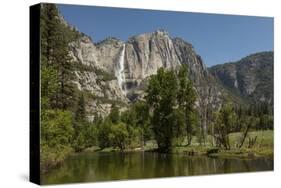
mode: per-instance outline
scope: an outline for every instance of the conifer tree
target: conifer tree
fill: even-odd
[[[40,28],[41,32],[41,78],[42,98],[46,97],[46,101],[48,107],[55,109],[61,109],[65,110],[73,107],[75,94],[74,87],[72,82],[73,78],[73,69],[72,71],[73,63],[69,55],[69,49],[68,44],[69,40],[65,34],[67,28],[61,21],[59,17],[59,13],[57,7],[53,4],[44,4],[42,8],[40,21],[41,20]]]
[[[81,122],[85,121],[86,117],[85,105],[85,101],[84,96],[83,94],[80,94],[78,101],[77,107],[75,115],[76,122],[77,121]]]
[[[111,108],[110,115],[109,113],[109,118],[113,124],[117,124],[118,123],[120,119],[120,115],[118,107],[117,107],[114,103]]]

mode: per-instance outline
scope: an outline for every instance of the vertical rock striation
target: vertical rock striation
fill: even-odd
[[[218,79],[225,88],[250,102],[255,103],[264,102],[273,105],[273,52],[260,52],[248,56],[236,62],[228,63],[214,66],[210,68],[210,72]]]
[[[209,106],[217,108],[223,99],[221,89],[212,75],[210,74],[199,55],[197,55],[192,45],[179,38],[171,38],[167,31],[160,30],[150,33],[146,33],[131,37],[125,42],[115,38],[109,38],[94,44],[89,37],[85,36],[78,40],[70,44],[71,48],[71,55],[78,65],[83,65],[75,71],[77,78],[75,82],[80,90],[89,92],[99,98],[95,101],[101,105],[109,105],[115,101],[121,102],[125,105],[129,102],[136,100],[143,97],[145,87],[147,80],[151,75],[156,74],[158,69],[163,66],[166,69],[176,69],[183,64],[187,64],[189,68],[189,77],[194,84],[198,97],[197,106],[200,110]],[[101,107],[94,105],[96,112]],[[101,101],[105,101],[103,104]]]

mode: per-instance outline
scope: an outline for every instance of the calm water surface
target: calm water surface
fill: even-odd
[[[213,174],[228,173],[243,172],[262,171],[273,170],[273,159],[228,159],[204,157],[189,157],[179,154],[163,154],[148,152],[135,152],[133,153],[82,153],[70,157],[59,167],[42,176],[42,183],[45,184],[73,183],[78,182],[89,182],[113,180],[120,180],[146,178],[170,177],[175,176],[185,176],[200,175]]]

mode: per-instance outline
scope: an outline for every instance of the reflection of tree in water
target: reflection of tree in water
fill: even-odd
[[[273,170],[274,168],[274,160],[265,159],[265,162],[269,168]]]
[[[212,168],[211,168],[213,171],[213,173],[218,173],[217,168],[217,160],[216,160],[213,158],[210,159],[212,164]]]
[[[223,172],[226,173],[230,171],[231,169],[231,161],[228,159],[224,159],[223,166]]]
[[[181,176],[185,174],[188,174],[187,160],[186,156],[182,155],[178,155],[177,157],[173,157],[175,158],[174,161],[174,175],[177,176]]]
[[[127,155],[126,153],[126,158],[124,162],[126,163],[124,163],[126,170],[126,172],[125,172],[128,178],[129,177],[131,179],[139,178],[139,177],[142,173],[142,165],[140,165],[142,160],[142,156],[137,153],[128,153]]]
[[[83,153],[69,158],[59,167],[50,171],[50,173],[42,176],[43,183],[62,183],[98,181],[113,180],[130,179],[145,178],[168,177],[194,175],[202,175],[218,173],[228,173],[243,172],[267,170],[273,170],[273,160],[267,159],[253,159],[249,160],[239,159],[229,159],[200,157],[189,157],[185,155],[175,154],[162,154],[150,152],[143,152],[121,153],[117,152],[115,153]]]
[[[187,162],[188,166],[187,168],[188,174],[189,175],[194,175],[195,170],[194,166],[195,168],[194,163],[194,161],[189,159]]]
[[[250,172],[251,170],[251,168],[249,166],[247,161],[245,160],[243,160],[243,165],[245,169],[245,171]]]
[[[162,177],[173,176],[173,168],[174,166],[172,164],[172,155],[170,154],[158,154],[157,156],[156,154],[155,164],[156,164],[154,169],[156,177]]]
[[[211,173],[210,170],[209,166],[210,162],[210,159],[206,157],[201,157],[196,160],[194,161],[197,161],[193,163],[195,163],[194,175],[206,174],[210,174]]]
[[[89,165],[92,160],[86,155],[82,155],[78,157],[74,156],[75,157],[69,157],[59,168],[51,170],[50,173],[43,176],[43,182],[47,181],[50,182],[78,182],[85,181],[85,178],[87,174],[91,171],[91,167]]]
[[[107,180],[110,179],[115,180],[127,178],[127,165],[125,159],[126,161],[127,156],[124,155],[126,154],[120,153],[107,153],[103,155],[100,155],[98,158],[97,168],[95,171],[97,172],[97,176],[100,176],[96,179],[103,179]]]

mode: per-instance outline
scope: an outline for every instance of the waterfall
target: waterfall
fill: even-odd
[[[124,43],[122,49],[118,62],[118,68],[116,72],[116,76],[118,81],[119,86],[123,94],[126,94],[126,88],[124,84],[125,80],[124,65],[125,48],[125,44]]]

